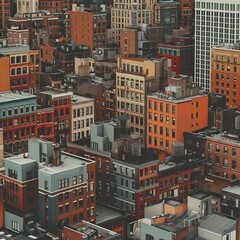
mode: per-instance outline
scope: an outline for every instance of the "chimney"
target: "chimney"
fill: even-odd
[[[162,163],[160,164],[165,163],[166,155],[166,153],[164,152],[160,152],[159,155],[159,162]]]
[[[0,128],[0,167],[4,166],[3,165],[4,152],[3,137],[3,130],[4,129]]]
[[[60,146],[57,144],[53,144],[53,155],[52,164],[55,166],[59,166],[61,164],[60,157]]]

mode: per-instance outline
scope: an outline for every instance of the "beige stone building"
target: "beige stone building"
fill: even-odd
[[[140,59],[128,58],[118,58],[118,69],[116,75],[116,86],[117,106],[117,110],[118,116],[125,114],[130,115],[130,122],[131,132],[139,132],[145,139],[145,135],[144,131],[146,123],[146,98],[147,94],[159,90],[161,81],[161,77],[163,73],[162,69],[163,65],[163,60]]]
[[[151,21],[150,10],[146,9],[146,7],[145,0],[114,0],[113,6],[111,10],[111,27],[112,31],[111,35],[112,39],[107,40],[113,43],[119,44],[120,40],[120,30],[125,28],[126,27],[136,27],[141,25],[139,24],[150,24]]]
[[[38,5],[39,1],[37,0],[17,0],[17,13],[19,14],[30,13],[37,12],[38,10]]]
[[[72,124],[71,141],[76,141],[84,137],[86,137],[90,135],[90,127],[92,122],[93,124],[94,120],[94,99],[76,95],[73,95],[72,100]]]
[[[90,75],[90,73],[95,71],[94,68],[95,64],[95,60],[91,58],[75,58],[75,73],[81,77],[85,77]]]

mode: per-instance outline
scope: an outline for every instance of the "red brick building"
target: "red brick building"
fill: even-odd
[[[5,32],[7,22],[9,17],[10,17],[11,9],[11,5],[10,0],[5,0],[0,2],[0,36],[4,36],[2,35],[6,34],[6,30]]]
[[[32,50],[27,46],[12,46],[10,47],[5,47],[0,49],[0,53],[1,55],[9,57],[9,64],[8,69],[10,76],[10,89],[14,91],[27,91],[31,93],[35,93],[36,91],[39,78],[39,55],[38,50]]]
[[[7,31],[8,45],[30,45],[30,38],[29,29],[20,29],[22,28],[12,26],[9,30],[8,28]]]
[[[36,47],[43,43],[41,41],[39,36],[43,33],[47,36],[49,43],[54,42],[56,42],[56,39],[59,39],[60,35],[59,26],[59,20],[58,16],[50,15],[47,13],[43,11],[39,11],[38,13],[28,13],[19,15],[12,17],[9,18],[8,24],[8,28],[9,30],[12,26],[17,27],[19,27],[19,29],[29,29],[29,33],[31,37],[30,40],[30,46]]]
[[[0,107],[1,111],[0,120],[0,127],[3,128],[4,144],[4,151],[9,152],[17,153],[23,151],[27,148],[27,143],[28,139],[36,136],[36,96],[27,94],[21,92],[17,93],[9,92],[5,92],[0,94]]]
[[[39,108],[37,109],[36,118],[37,118],[36,133],[38,138],[44,139],[48,141],[54,142],[54,138],[55,134],[54,135],[55,130],[54,121],[54,107],[51,107],[47,108]]]
[[[71,41],[75,43],[75,44],[82,45],[88,47],[89,47],[91,52],[94,50],[98,47],[102,47],[106,46],[106,28],[107,20],[106,13],[104,12],[99,12],[79,11],[72,11],[71,13],[70,11],[71,21]]]
[[[240,84],[238,80],[240,76],[239,70],[240,70],[239,66],[240,58],[240,48],[238,44],[234,45],[224,45],[214,46],[211,51],[211,92],[222,94],[226,95],[226,100],[227,106],[232,108],[237,107],[240,109]]]
[[[55,91],[50,90],[48,91],[40,92],[39,95],[38,102],[42,105],[46,107],[50,107],[53,106],[54,108],[54,119],[53,117],[54,125],[54,142],[58,143],[62,145],[66,144],[70,140],[71,122],[71,103],[72,93],[68,92],[59,91],[55,90]],[[49,134],[50,136],[50,131]]]
[[[173,44],[159,44],[158,51],[158,57],[163,57],[171,60],[171,64],[170,69],[171,67],[172,72],[174,72],[177,77],[181,74],[188,75],[192,76],[194,71],[194,60],[193,62],[194,56],[194,46],[193,44],[187,45],[178,45],[175,43]]]
[[[24,154],[4,159],[5,167],[5,174],[1,174],[0,177],[5,189],[5,202],[6,206],[14,208],[20,210],[24,212],[32,212],[37,214],[38,210],[38,183],[37,172],[38,168],[37,165],[37,161],[32,159],[28,158],[26,154]]]

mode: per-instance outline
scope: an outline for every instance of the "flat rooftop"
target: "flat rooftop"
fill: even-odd
[[[61,152],[61,165],[55,166],[52,164],[42,166],[39,170],[39,171],[46,172],[50,174],[54,174],[63,172],[81,167],[82,166],[84,166],[92,162],[94,162],[93,161],[84,157],[79,156],[75,155],[65,152]]]
[[[166,102],[175,103],[181,103],[190,101],[195,98],[199,98],[204,96],[206,97],[209,95],[205,94],[199,94],[191,96],[188,96],[180,98],[175,98],[164,93],[160,93],[156,92],[157,93],[152,93],[147,95],[147,98],[157,99],[161,100],[159,99],[166,101]]]
[[[94,99],[92,98],[81,96],[73,94],[72,97],[72,102],[75,103],[82,103],[90,101],[94,101]]]
[[[188,196],[201,200],[209,196],[210,195],[203,192],[198,192],[196,193],[191,194]]]
[[[204,217],[200,222],[200,224],[199,229],[203,229],[209,232],[213,232],[219,235],[224,235],[229,232],[230,232],[235,229],[236,229],[236,220],[226,217],[222,215],[215,214],[211,214],[211,215]]]
[[[215,49],[228,50],[236,51],[240,51],[240,44],[239,42],[235,44],[230,44],[224,43],[217,45],[216,45],[211,48]]]
[[[223,192],[230,193],[231,194],[240,196],[240,186],[238,185],[234,186],[230,186],[222,189]]]
[[[71,92],[59,92],[53,91],[49,90],[51,91],[44,91],[39,93],[47,95],[52,96],[52,99],[57,98],[69,96],[71,96],[74,94]]]
[[[8,55],[22,53],[28,52],[30,50],[29,46],[25,45],[19,45],[17,46],[11,46],[0,48],[0,54],[4,55]]]
[[[240,131],[234,130],[235,131],[230,131],[221,133],[213,134],[209,136],[206,137],[209,139],[216,140],[223,143],[228,143],[232,145],[234,145],[238,147],[240,146],[240,140],[239,135],[240,137]]]
[[[11,102],[15,101],[31,99],[36,99],[36,97],[37,96],[33,95],[27,93],[21,92],[1,92],[0,95],[0,104],[3,103]]]
[[[119,217],[123,216],[123,214],[119,211],[113,209],[109,207],[101,205],[97,205],[96,208],[96,224],[100,224],[108,221],[113,220]]]
[[[4,158],[4,161],[14,162],[14,164],[23,165],[25,165],[31,163],[35,163],[38,161],[27,157],[24,157],[24,154],[19,154],[21,155],[11,156],[13,157]]]

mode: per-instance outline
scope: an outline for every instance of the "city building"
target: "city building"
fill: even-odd
[[[6,1],[1,1],[0,4],[0,17],[1,15],[0,20],[0,36],[2,37],[6,34],[6,30],[7,22],[10,16],[11,12],[11,5],[10,0],[4,0]]]
[[[94,99],[76,95],[73,95],[72,98],[72,114],[71,112],[72,117],[72,121],[71,126],[72,126],[71,133],[71,141],[77,141],[81,139],[81,138],[88,137],[90,134],[91,125],[94,121]]]
[[[120,43],[120,30],[125,28],[128,27],[137,27],[141,25],[139,24],[150,24],[150,10],[146,9],[145,6],[145,1],[141,0],[137,2],[133,2],[129,1],[123,2],[120,0],[114,0],[113,3],[111,10],[111,39],[109,39],[110,43],[115,43],[119,45]]]
[[[160,235],[164,239],[168,240],[179,239],[177,240],[192,239],[215,239],[220,240],[227,239],[231,239],[235,240],[239,238],[239,234],[238,229],[239,225],[239,221],[233,218],[228,217],[224,215],[213,213],[211,207],[212,196],[208,196],[207,194],[200,192],[188,195],[187,211],[186,215],[186,204],[173,200],[167,201],[166,203],[156,204],[150,207],[145,208],[147,215],[143,218],[130,223],[128,227],[128,239],[133,240],[142,240],[147,239],[158,240]]]
[[[211,76],[210,72],[211,64],[211,60],[210,51],[212,46],[218,45],[221,43],[231,44],[236,43],[239,39],[239,31],[240,21],[239,17],[240,11],[240,5],[238,0],[231,1],[231,3],[227,0],[220,0],[217,2],[214,0],[196,0],[195,3],[195,69],[194,82],[198,85],[206,90],[210,90],[211,86]]]
[[[95,177],[96,179],[95,166],[95,162],[91,160],[68,153],[64,152],[59,153],[56,147],[53,151],[53,162],[47,162],[41,166],[38,173],[39,199],[39,220],[41,225],[47,227],[55,227],[57,226],[62,227],[66,224],[73,224],[85,219],[90,222],[95,222],[96,218],[96,201],[95,196],[96,188]]]
[[[152,148],[164,150],[170,153],[172,152],[173,143],[179,142],[184,143],[184,132],[189,132],[204,128],[208,126],[208,96],[205,94],[200,94],[189,96],[176,97],[167,94],[161,93],[155,93],[147,96],[147,127],[146,131],[147,133],[147,147]],[[181,87],[175,86],[179,88],[178,91],[181,92]],[[175,96],[178,95],[176,91]]]
[[[36,131],[36,137],[49,141],[54,142],[55,138],[54,139],[55,133],[54,135],[55,130],[54,113],[54,107],[47,107],[39,105],[38,104],[36,115],[37,120]]]
[[[162,66],[163,62],[160,60],[143,59],[131,58],[124,58],[118,58],[118,68],[116,74],[116,90],[117,110],[118,116],[125,114],[130,115],[130,122],[131,132],[139,132],[144,138],[146,133],[146,105],[147,107],[146,98],[147,94],[160,90],[161,77],[163,73],[162,70]]]
[[[240,200],[240,194],[239,189],[240,191],[240,186],[238,185],[232,185],[234,186],[229,186],[224,188],[221,190],[222,200],[221,205],[222,213],[237,218],[239,218],[240,214],[239,202]]]
[[[77,223],[69,226],[64,226],[64,230],[63,232],[64,238],[66,238],[70,240],[80,239],[84,239],[89,240],[93,238],[99,240],[103,239],[110,240],[120,240],[122,239],[120,234],[117,233],[101,227],[95,224],[84,221],[81,221]]]
[[[181,27],[186,28],[187,28],[191,31],[194,31],[194,5],[194,0],[190,0],[186,1],[185,0],[181,0],[179,1],[180,11],[180,21]]]
[[[17,14],[32,13],[37,12],[38,10],[38,2],[40,1],[36,0],[17,0]]]
[[[20,29],[22,28],[12,26],[11,28],[7,29],[7,33],[8,43],[9,47],[11,45],[30,45],[30,40],[29,29]]]
[[[27,143],[28,139],[36,136],[36,111],[37,105],[36,100],[36,96],[20,92],[12,93],[14,92],[2,92],[0,95],[0,127],[3,128],[4,151],[12,153],[17,153],[23,151],[27,149]]]
[[[235,122],[237,129],[232,130],[221,133],[221,132],[213,134],[206,136],[206,140],[204,150],[204,155],[207,160],[206,165],[206,173],[212,175],[213,175],[232,180],[238,179],[240,174],[240,166],[237,160],[238,155],[240,150],[239,131],[239,127],[237,127],[239,124],[239,116],[235,118]]]
[[[211,84],[210,88],[211,92],[222,94],[226,95],[226,105],[231,108],[238,107],[240,110],[240,86],[238,81],[239,77],[239,69],[238,64],[240,61],[240,50],[239,43],[235,44],[221,44],[217,46],[212,47],[211,52]]]
[[[181,74],[192,76],[193,76],[194,72],[194,60],[193,62],[194,56],[194,45],[190,43],[182,44],[173,43],[173,44],[169,43],[167,44],[159,44],[158,47],[158,57],[166,58],[170,60],[171,62],[170,66],[172,73],[176,75],[176,77],[178,77],[180,73]]]
[[[63,145],[67,142],[71,140],[71,127],[72,115],[71,117],[72,111],[72,92],[66,92],[59,90],[56,89],[52,90],[47,90],[39,93],[38,99],[38,103],[43,106],[46,107],[54,107],[54,127],[55,125],[54,134],[54,142]]]
[[[91,142],[86,140],[78,143],[67,143],[68,151],[81,155],[89,159],[95,160],[98,173],[96,177],[97,189],[97,202],[107,203],[130,214],[135,218],[140,218],[144,216],[144,207],[169,199],[184,200],[190,192],[194,192],[198,190],[198,183],[203,171],[204,158],[196,155],[185,156],[183,145],[175,147],[183,150],[175,152],[173,156],[167,156],[163,153],[159,154],[158,153],[147,149],[142,149],[139,138],[136,134],[129,134],[129,125],[127,120],[120,118],[118,129],[121,138],[117,138],[119,134],[115,135],[113,131],[117,131],[117,126],[112,126],[112,131],[108,128],[103,129],[103,126],[97,126],[101,123],[95,123],[96,127],[90,130],[94,137],[97,130],[102,134],[94,138],[94,143],[91,137]],[[112,143],[108,138],[116,138]],[[125,126],[121,126],[121,121],[125,122]]]
[[[10,60],[8,56],[2,56],[1,54],[0,59],[0,66],[1,64],[0,73],[1,78],[0,83],[0,92],[10,91],[10,67],[9,69],[10,64]]]
[[[28,29],[31,37],[30,38],[30,46],[33,47],[37,47],[43,44],[42,39],[38,36],[43,35],[48,39],[49,43],[54,42],[60,37],[59,24],[59,17],[54,15],[51,15],[49,12],[40,10],[37,12],[20,14],[16,14],[14,17],[10,17],[7,24],[8,30],[12,27],[19,27],[19,29]]]
[[[163,29],[162,27],[157,25],[152,26],[152,25],[141,24],[139,27],[127,27],[123,29],[120,30],[120,52],[121,56],[127,57],[148,56],[156,56],[157,46],[158,44],[163,42]]]
[[[31,212],[37,214],[38,212],[38,170],[37,161],[28,157],[26,153],[21,155],[18,155],[4,159],[4,163],[5,171],[4,173],[0,175],[1,180],[5,189],[5,204],[8,208],[17,209],[26,213]]]
[[[9,57],[9,66],[6,66],[6,71],[9,71],[10,83],[10,90],[26,91],[30,93],[35,93],[37,88],[37,83],[39,79],[39,57],[38,50],[33,50],[28,47],[30,46],[9,46],[0,48],[0,55]]]
[[[153,12],[154,18],[154,23],[163,27],[163,31],[164,39],[165,40],[171,36],[173,32],[173,29],[178,29],[180,24],[179,23],[179,1],[174,1],[172,0],[168,1],[160,0],[159,2],[158,0],[154,8],[154,14]]]
[[[80,8],[75,11],[70,12],[71,22],[71,42],[72,42],[78,45],[82,45],[89,48],[91,53],[97,48],[106,46],[106,24],[107,20],[106,16],[106,12],[97,12],[89,11],[85,10]]]
[[[73,65],[75,64],[74,61],[75,58],[85,58],[90,56],[90,50],[89,48],[82,45],[79,46],[74,44],[61,44],[57,46],[57,47],[54,51],[53,55],[54,59],[54,66],[56,70],[64,72],[66,74],[70,73],[74,73],[75,66]]]

